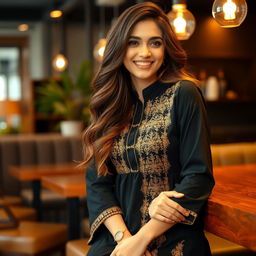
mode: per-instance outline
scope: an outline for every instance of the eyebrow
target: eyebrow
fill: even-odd
[[[159,36],[154,36],[156,37],[150,37],[149,40],[154,40],[158,39],[163,40],[163,38]],[[141,38],[136,36],[131,36],[127,39],[132,39],[141,40]]]

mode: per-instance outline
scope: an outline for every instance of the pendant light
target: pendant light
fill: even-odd
[[[53,58],[52,65],[54,69],[55,70],[59,72],[66,70],[68,63],[67,59],[64,54],[65,50],[65,40],[64,21],[63,19],[58,22],[60,22],[59,26],[60,38],[60,50],[58,54]]]
[[[66,58],[63,54],[59,53],[60,54],[57,54],[54,58],[52,63],[53,67],[56,71],[62,72],[63,71],[67,68],[68,62]]]
[[[176,34],[178,39],[181,40],[186,40],[190,38],[190,37],[193,33],[195,29],[196,22],[194,17],[192,13],[186,8],[186,0],[173,0],[172,10],[167,15],[169,19],[170,23]]]
[[[247,14],[247,4],[245,0],[215,0],[212,9],[212,14],[214,18],[220,26],[226,28],[237,27],[241,25],[241,24],[244,20]]]
[[[104,37],[105,27],[105,10],[104,6],[100,6],[100,28],[99,41],[97,43],[94,48],[94,58],[100,63],[102,62],[105,49],[106,43],[106,38]]]

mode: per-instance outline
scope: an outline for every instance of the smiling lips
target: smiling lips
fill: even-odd
[[[150,68],[153,63],[153,61],[134,61],[135,65],[139,68],[142,69],[146,69]]]

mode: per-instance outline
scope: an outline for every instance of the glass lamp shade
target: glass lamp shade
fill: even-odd
[[[106,43],[106,39],[105,38],[101,38],[95,46],[94,49],[94,57],[97,61],[101,63],[103,59]]]
[[[215,0],[213,5],[212,8],[212,14],[214,18],[221,27],[229,28],[232,27],[237,27],[241,25],[241,24],[244,20],[247,14],[247,4],[245,0]]]
[[[53,67],[55,70],[60,72],[65,70],[67,68],[68,62],[66,58],[63,54],[58,54],[54,57],[53,62]]]
[[[192,13],[186,8],[186,4],[174,4],[172,7],[172,11],[168,13],[168,17],[171,25],[175,32],[179,40],[186,40],[190,38],[190,37],[193,33],[195,29],[196,22],[194,17]]]

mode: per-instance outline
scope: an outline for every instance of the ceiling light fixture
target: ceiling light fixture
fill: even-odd
[[[94,58],[100,63],[102,62],[104,54],[106,43],[106,39],[104,35],[105,33],[105,8],[104,6],[100,6],[100,30],[99,39],[94,48],[93,55],[94,53]]]
[[[215,0],[213,5],[212,8],[212,14],[214,18],[221,27],[228,28],[237,27],[241,25],[241,24],[244,20],[247,14],[247,4],[245,0]]]
[[[59,53],[61,54],[57,54],[54,58],[52,63],[55,70],[60,72],[64,71],[67,68],[68,62],[66,58],[63,54]]]
[[[29,28],[30,27],[26,24],[21,24],[18,26],[18,30],[22,32],[27,31]]]
[[[166,15],[170,18],[169,19],[170,23],[176,34],[178,39],[181,40],[186,40],[190,38],[193,33],[195,29],[196,22],[194,17],[192,13],[187,9],[186,0],[173,0],[172,10]]]
[[[60,18],[62,15],[63,14],[61,10],[60,10],[54,9],[56,10],[52,10],[50,13],[50,17],[53,18]]]
[[[66,57],[65,56],[66,51],[65,43],[66,39],[65,32],[65,24],[64,19],[60,19],[57,24],[59,25],[59,32],[60,44],[60,48],[58,53],[53,59],[52,63],[53,67],[56,71],[61,72],[67,69],[68,65],[68,61]]]

